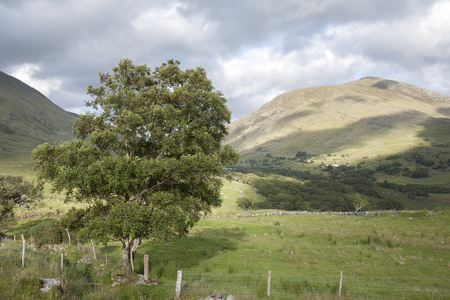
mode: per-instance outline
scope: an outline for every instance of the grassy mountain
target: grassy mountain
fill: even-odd
[[[428,146],[440,146],[448,149],[450,145],[450,97],[411,84],[374,77],[367,77],[358,80],[333,86],[320,86],[289,91],[278,96],[255,111],[236,120],[230,124],[230,133],[226,142],[234,146],[243,157],[257,153],[279,157],[294,157],[300,150],[313,154],[322,161],[330,156],[345,157],[345,163],[356,163],[368,157],[384,157],[408,151],[415,147]]]
[[[77,118],[75,114],[65,111],[53,103],[38,91],[13,77],[1,72],[0,73],[0,152],[12,152],[19,153],[28,152],[38,145],[45,142],[62,141],[70,139],[73,121]]]

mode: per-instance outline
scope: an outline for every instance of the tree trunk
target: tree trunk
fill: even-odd
[[[121,265],[122,269],[128,271],[126,272],[131,273],[131,268],[129,256],[130,251],[130,247],[129,238],[127,237],[122,240],[122,260]]]
[[[141,239],[136,237],[130,238],[132,237],[127,237],[122,240],[122,261],[121,265],[122,269],[127,271],[128,273],[132,273],[131,258],[132,254],[134,259],[134,255],[137,249],[141,242]]]

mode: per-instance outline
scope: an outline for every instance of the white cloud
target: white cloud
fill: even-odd
[[[39,71],[40,67],[36,64],[24,63],[25,64],[18,65],[13,67],[10,75],[18,79],[39,91],[43,94],[48,97],[54,91],[58,90],[61,85],[61,80],[52,78],[53,79],[41,79],[34,77],[35,73]]]
[[[277,44],[270,47],[252,49],[238,56],[225,60],[221,60],[221,69],[214,76],[217,81],[222,82],[222,92],[234,101],[243,101],[247,103],[247,112],[256,109],[276,96],[282,93],[293,89],[324,84],[334,84],[353,79],[355,74],[360,70],[365,70],[373,68],[372,64],[359,55],[349,54],[342,56],[336,54],[319,38],[311,41],[306,48],[284,52]],[[340,78],[346,78],[341,82]],[[242,102],[239,106],[243,107]]]
[[[205,42],[214,30],[214,24],[199,16],[192,18],[188,18],[182,15],[180,11],[184,6],[180,3],[175,3],[170,6],[164,8],[160,7],[151,8],[140,13],[135,19],[130,22],[132,26],[141,39],[147,39],[150,43],[162,45],[180,45],[187,46],[191,48],[201,48],[198,46],[206,44]]]

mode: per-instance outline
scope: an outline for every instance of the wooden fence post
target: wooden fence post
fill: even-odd
[[[108,253],[107,242],[105,242],[105,261],[106,259],[105,263],[108,264]]]
[[[97,262],[97,259],[94,246],[93,240],[91,238],[91,242],[93,251],[94,258]]]
[[[147,254],[145,254],[144,257],[144,280],[147,281],[149,280],[149,259]]]
[[[178,270],[177,273],[177,277],[175,293],[175,299],[176,299],[180,298],[181,294],[182,275],[182,270]]]
[[[268,271],[267,287],[267,296],[270,297],[271,281],[271,270]]]
[[[134,252],[130,251],[130,262],[132,270],[132,273],[134,273],[134,264],[133,257],[133,253]]]
[[[22,235],[23,246],[22,253],[22,268],[24,268],[25,262],[25,256],[26,240],[24,238],[23,233]]]
[[[65,253],[61,252],[61,273],[63,273],[63,269],[64,259],[64,254]]]
[[[340,271],[340,276],[339,291],[339,297],[341,297],[342,293],[343,276],[343,271]]]
[[[71,238],[68,228],[66,228],[67,233],[69,242],[69,245],[71,245]]]

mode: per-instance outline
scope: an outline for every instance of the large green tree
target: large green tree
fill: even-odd
[[[226,105],[226,100],[220,92],[215,89],[202,68],[181,70],[178,61],[169,60],[153,71],[144,65],[135,65],[128,59],[124,59],[109,73],[99,73],[100,86],[96,87],[89,85],[87,89],[91,99],[85,103],[94,110],[81,116],[74,124],[75,139],[63,144],[42,144],[33,151],[33,156],[37,161],[36,169],[40,178],[51,182],[55,190],[66,192],[67,199],[87,204],[86,208],[71,211],[69,218],[74,227],[78,227],[85,236],[104,242],[111,239],[122,241],[122,268],[131,271],[130,262],[142,239],[160,239],[183,236],[199,220],[201,212],[208,212],[212,208],[221,204],[220,190],[222,181],[218,176],[223,173],[224,166],[237,162],[238,156],[230,146],[222,146],[221,141],[226,136],[231,114]]]

